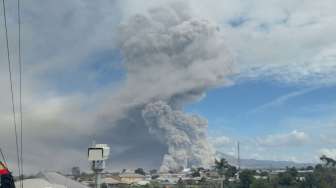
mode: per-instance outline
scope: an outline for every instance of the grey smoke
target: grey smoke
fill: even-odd
[[[196,19],[190,13],[185,5],[179,3],[150,10],[147,15],[135,15],[122,25],[120,31],[120,46],[127,75],[124,86],[111,99],[114,108],[119,108],[118,112],[114,111],[113,114],[105,113],[105,117],[120,126],[125,123],[129,127],[135,126],[147,130],[151,136],[167,148],[163,155],[162,164],[160,169],[164,171],[181,167],[194,166],[210,166],[214,159],[214,153],[207,139],[207,121],[199,116],[185,114],[182,110],[184,105],[201,99],[209,89],[231,83],[227,77],[232,74],[232,59],[225,47],[225,41],[217,25],[207,20]],[[109,109],[112,105],[107,104],[103,111]]]
[[[163,171],[167,171],[171,169],[177,169],[181,167],[196,166],[208,167],[213,161],[214,154],[207,140],[207,121],[204,119],[196,115],[187,115],[180,111],[172,110],[171,107],[161,100],[157,102],[148,104],[143,111],[143,116],[151,134],[156,135],[158,139],[168,145],[168,153],[164,155],[163,161],[160,170]]]

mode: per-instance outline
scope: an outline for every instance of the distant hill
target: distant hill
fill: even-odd
[[[272,168],[276,169],[280,169],[288,167],[293,167],[300,168],[309,166],[313,166],[316,164],[310,163],[300,163],[289,161],[277,161],[267,160],[247,159],[241,159],[241,166],[242,168],[259,169],[268,169]],[[217,151],[216,153],[216,157],[219,158],[225,158],[229,163],[229,164],[237,166],[237,161],[236,157],[220,152]]]

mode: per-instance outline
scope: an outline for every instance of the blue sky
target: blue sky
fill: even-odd
[[[314,125],[313,121],[319,121],[323,122],[334,116],[334,105],[336,101],[336,97],[333,93],[336,91],[336,87],[327,87],[311,88],[303,86],[294,86],[283,84],[276,82],[253,81],[235,84],[237,85],[215,89],[209,92],[204,99],[196,103],[190,105],[185,109],[192,113],[196,113],[208,118],[209,124],[209,134],[213,137],[219,137],[224,135],[234,141],[229,143],[223,143],[222,150],[232,153],[236,141],[240,141],[242,144],[251,145],[250,141],[259,138],[264,138],[271,135],[287,134],[295,130],[308,134],[310,139],[320,142],[319,134],[324,134],[323,127],[328,125]],[[284,149],[288,155],[297,156],[292,160],[303,160],[309,162],[316,160],[306,157],[308,155],[316,156],[316,150],[320,149],[321,145],[310,142],[297,146],[294,150],[290,148],[291,142]],[[244,157],[248,158],[251,156],[250,151],[242,151]],[[274,151],[274,147],[270,148],[265,148],[266,152],[270,152]],[[276,156],[267,156],[276,160]],[[303,152],[304,156],[299,155]]]

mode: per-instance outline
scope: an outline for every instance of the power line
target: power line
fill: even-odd
[[[20,163],[19,149],[18,136],[16,119],[15,104],[14,98],[13,83],[12,77],[11,62],[10,54],[9,45],[7,22],[6,11],[5,0],[2,0],[3,10],[3,14],[5,30],[6,48],[7,52],[8,70],[9,74],[10,88],[11,96],[12,108],[13,120],[15,136],[16,150],[17,154],[18,170],[19,175],[21,175],[21,170],[20,166],[21,162]]]
[[[23,146],[23,129],[22,104],[22,65],[21,46],[21,4],[20,0],[17,0],[17,9],[18,27],[18,53],[19,71],[19,102],[20,120],[20,144],[21,146],[20,151],[20,155],[21,177],[21,188],[23,188]]]

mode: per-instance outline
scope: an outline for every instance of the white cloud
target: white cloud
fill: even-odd
[[[257,141],[261,146],[271,146],[269,147],[276,146],[296,146],[304,144],[308,142],[309,140],[309,136],[304,132],[303,132],[295,130],[291,132],[284,134],[277,134],[269,135],[263,138],[258,138]]]
[[[228,26],[224,30],[229,41],[231,50],[236,54],[237,65],[241,71],[238,80],[263,79],[275,80],[286,83],[293,84],[318,85],[325,84],[336,84],[335,74],[336,70],[335,51],[336,40],[333,34],[336,30],[336,28],[332,23],[336,16],[331,8],[334,4],[334,1],[325,1],[318,5],[313,1],[305,1],[305,3],[299,3],[299,1],[287,1],[275,3],[254,1],[247,3],[241,3],[241,15],[248,20],[245,23],[238,27],[233,28]],[[230,7],[230,1],[226,4]]]
[[[298,96],[304,95],[318,88],[307,88],[309,89],[298,90],[300,91],[295,91],[279,97],[271,101],[256,108],[251,111],[251,113],[261,112],[267,110],[267,109],[283,105],[284,104],[288,101],[296,97],[300,97]]]

